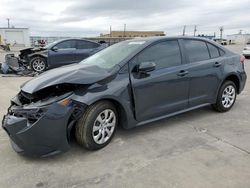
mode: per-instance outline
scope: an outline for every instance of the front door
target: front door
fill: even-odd
[[[135,103],[135,107],[136,119],[139,121],[144,121],[148,120],[162,116],[187,108],[188,102],[188,92],[189,86],[188,73],[185,69],[183,64],[183,59],[181,55],[178,40],[169,40],[154,44],[148,47],[138,54],[130,63],[131,73],[130,72],[131,81]],[[156,64],[156,67],[154,71],[146,73],[146,74],[136,71],[137,67],[144,62],[152,62]]]

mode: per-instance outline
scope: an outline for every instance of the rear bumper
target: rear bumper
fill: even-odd
[[[68,122],[73,110],[73,106],[62,107],[56,103],[54,103],[47,107],[46,112],[43,116],[38,119],[35,123],[31,124],[27,118],[23,117],[18,117],[9,114],[5,115],[2,124],[3,129],[6,131],[10,138],[13,149],[17,152],[33,157],[44,157],[56,154],[67,151],[70,147],[68,140],[67,129]]]
[[[243,90],[245,86],[247,78],[246,72],[244,71],[245,72],[241,72],[239,76],[240,76],[240,83],[239,92],[240,94]]]

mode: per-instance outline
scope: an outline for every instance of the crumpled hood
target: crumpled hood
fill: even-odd
[[[42,74],[25,83],[21,86],[21,90],[23,91],[31,94],[47,87],[51,86],[65,83],[72,84],[92,84],[96,82],[100,81],[112,75],[113,74],[104,69],[100,68],[97,66],[84,65],[80,64],[74,64],[76,65],[71,65],[59,68],[53,69]]]
[[[48,50],[45,48],[40,47],[42,48],[25,48],[20,50],[20,53],[29,52],[36,52]]]

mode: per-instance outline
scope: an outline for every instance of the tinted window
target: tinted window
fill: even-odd
[[[55,46],[59,49],[65,49],[72,48],[76,48],[75,45],[75,41],[73,40],[67,40],[69,41],[65,41],[58,44]]]
[[[97,48],[99,45],[98,44],[86,41],[79,41],[81,40],[77,41],[77,49],[86,49]]]
[[[175,40],[171,41],[168,41],[159,43],[147,48],[141,53],[137,56],[137,61],[138,63],[147,62],[154,62],[156,65],[156,69],[159,69],[169,67],[176,66],[181,64],[181,56],[179,46],[177,41]]]
[[[210,59],[210,58],[207,46],[205,42],[196,40],[184,40],[185,48],[186,48],[186,52],[189,58],[190,62],[196,62]]]
[[[218,48],[213,45],[209,43],[207,43],[211,58],[216,58],[220,56]]]

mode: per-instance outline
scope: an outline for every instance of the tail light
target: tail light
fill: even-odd
[[[245,59],[245,56],[241,55],[240,60],[241,63],[244,63]]]

